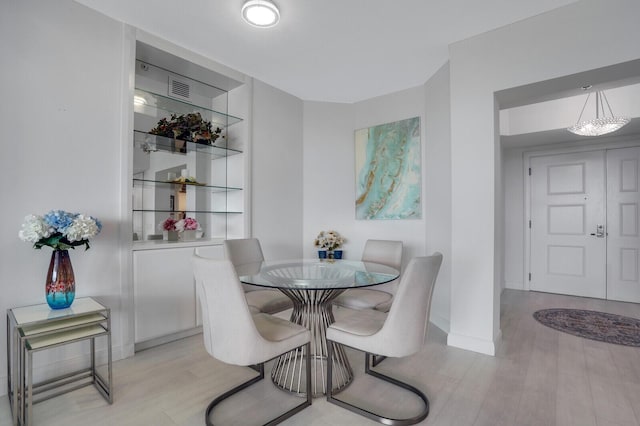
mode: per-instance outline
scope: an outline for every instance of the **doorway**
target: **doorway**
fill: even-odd
[[[626,148],[602,149],[582,152],[531,156],[529,160],[529,185],[530,206],[528,227],[530,234],[530,290],[640,303],[640,208],[640,188],[639,179],[640,147]]]

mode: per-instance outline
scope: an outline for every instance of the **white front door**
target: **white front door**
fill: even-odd
[[[605,209],[605,151],[592,151],[579,153],[532,157],[530,162],[531,172],[531,269],[530,286],[532,290],[599,298],[606,298],[606,232]]]
[[[632,302],[640,302],[640,280],[639,276],[640,242],[639,206],[640,202],[639,174],[640,154],[640,147],[631,148],[613,149],[607,151],[607,250],[607,293],[608,299]]]

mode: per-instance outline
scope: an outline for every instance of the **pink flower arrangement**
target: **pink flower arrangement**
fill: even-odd
[[[161,229],[165,231],[175,231],[176,229],[176,225],[177,221],[172,217],[169,217],[163,221],[160,225]]]
[[[196,219],[187,217],[185,218],[180,220],[175,224],[175,228],[179,231],[192,230],[196,230],[199,228],[199,224]]]
[[[158,226],[164,231],[176,231],[181,232],[189,230],[198,230],[200,226],[197,220],[193,218],[188,217],[176,221],[173,217],[168,217]]]

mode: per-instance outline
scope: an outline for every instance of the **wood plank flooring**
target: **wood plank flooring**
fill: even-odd
[[[419,387],[431,398],[431,413],[422,424],[444,426],[550,425],[603,426],[640,425],[640,349],[597,342],[561,333],[541,325],[532,318],[532,312],[542,308],[563,307],[597,310],[640,318],[640,305],[522,291],[506,290],[502,294],[501,323],[503,342],[495,358],[446,346],[446,335],[432,325],[425,347],[420,353],[405,359],[387,359],[377,368]],[[212,359],[205,351],[199,335],[137,353],[134,357],[114,363],[115,404],[109,406],[92,386],[34,405],[34,425],[152,425],[156,426],[202,425],[205,408],[212,399],[233,385],[253,375],[253,371],[246,368],[229,366]],[[263,422],[288,406],[298,403],[297,399],[275,389],[268,379],[225,402],[214,419],[223,424],[247,425]],[[392,415],[418,409],[418,401],[388,384],[363,375],[363,355],[350,350],[349,355],[357,379],[340,397],[347,400],[369,405]],[[370,425],[375,423],[328,403],[322,398],[314,400],[313,405],[287,421],[284,425]],[[0,426],[10,426],[11,420],[7,396],[0,397]],[[335,316],[350,314],[347,310],[339,309]]]

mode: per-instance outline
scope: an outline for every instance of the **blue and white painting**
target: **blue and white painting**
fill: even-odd
[[[356,219],[421,219],[421,161],[420,120],[418,116],[408,119],[357,130],[355,136],[356,185]]]

